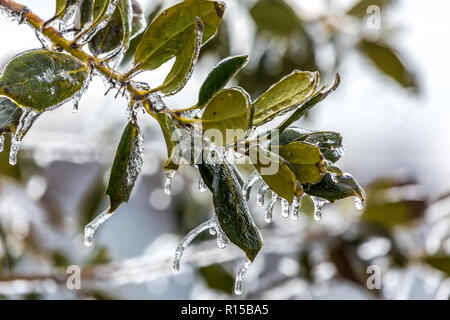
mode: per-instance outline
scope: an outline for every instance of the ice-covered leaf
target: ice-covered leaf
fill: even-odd
[[[220,226],[230,241],[243,250],[250,261],[254,260],[263,245],[262,237],[251,215],[246,201],[243,196],[241,186],[233,171],[226,162],[215,166],[200,164],[205,167],[203,171],[209,171],[209,174],[202,174],[203,179],[205,179],[205,183],[212,186],[213,198],[216,213]],[[209,180],[213,178],[212,182]]]
[[[163,11],[147,28],[136,50],[134,63],[138,69],[149,70],[153,70],[176,55],[181,49],[187,36],[189,35],[189,28],[198,16],[204,24],[203,43],[205,43],[215,35],[225,9],[225,4],[217,1],[201,0],[187,0]]]
[[[237,141],[244,136],[245,131],[249,128],[251,115],[250,99],[247,93],[242,88],[233,88],[220,91],[208,104],[202,116],[202,126],[208,137],[210,137],[216,145],[228,145]],[[220,132],[221,136],[218,135]]]
[[[25,107],[30,108],[37,112],[42,112],[48,109],[54,108],[72,97],[86,86],[89,78],[90,71],[89,67],[70,55],[61,53],[44,50],[29,51],[17,56],[10,61],[5,68],[0,78],[0,94],[8,97],[18,104]]]
[[[363,202],[365,198],[365,194],[363,189],[361,187],[351,175],[345,172],[341,177],[327,173],[326,172],[322,179],[319,183],[310,185],[304,185],[304,190],[307,194],[325,199],[330,202],[334,202],[337,200],[352,196],[356,196]]]
[[[195,21],[189,29],[190,31],[185,40],[183,46],[178,54],[177,54],[175,62],[171,70],[158,90],[168,95],[174,94],[180,91],[185,85],[191,76],[196,62],[197,62],[200,51],[204,27],[202,21],[197,17]]]
[[[269,187],[275,193],[280,197],[285,199],[291,203],[297,188],[297,180],[294,172],[291,166],[281,157],[277,154],[259,147],[257,151],[250,150],[250,159],[264,181]],[[257,155],[256,159],[251,155]]]
[[[323,174],[326,170],[326,164],[322,156],[318,147],[307,143],[299,142],[292,142],[287,145],[280,147],[279,150],[280,156],[282,157],[294,168],[297,179],[302,183],[316,183],[321,180]]]
[[[154,115],[155,118],[158,122],[160,126],[166,143],[168,159],[164,166],[165,171],[172,170],[178,170],[179,164],[173,161],[174,154],[176,151],[176,144],[177,142],[173,140],[174,133],[177,128],[171,117],[167,113],[161,112]]]
[[[394,49],[385,44],[378,42],[367,40],[361,40],[359,46],[361,52],[370,59],[377,68],[383,73],[395,80],[397,83],[406,88],[410,88],[417,89],[417,84],[415,75],[410,71],[408,69]]]
[[[334,163],[339,160],[343,153],[342,137],[339,133],[335,132],[327,131],[312,131],[306,130],[296,127],[290,127],[285,130],[279,135],[279,144],[282,146],[286,145],[294,141],[301,141],[309,143],[318,146],[324,158]]]
[[[248,60],[248,56],[232,56],[234,57],[229,57],[219,62],[209,74],[203,83],[199,91],[198,106],[199,107],[206,105],[219,90],[223,89],[228,82],[247,64]]]
[[[289,36],[300,28],[300,22],[294,10],[283,0],[260,0],[251,8],[250,13],[259,31],[264,31],[269,32],[275,35],[284,36]]]
[[[435,255],[433,256],[425,256],[423,259],[424,262],[436,269],[444,273],[449,277],[450,277],[450,255]]]
[[[254,125],[261,125],[277,116],[281,115],[291,110],[304,102],[314,94],[317,88],[319,81],[319,74],[316,72],[309,72],[295,71],[288,75],[275,84],[267,91],[258,98],[254,103],[254,119],[253,121]]]
[[[140,172],[142,166],[143,138],[139,127],[130,120],[123,133],[114,160],[106,193],[110,199],[110,205],[109,212],[112,213],[124,202],[128,202],[130,196],[136,180]]]
[[[131,37],[132,23],[132,11],[131,0],[119,0],[116,8],[111,18],[105,28],[101,29],[92,39],[89,43],[89,47],[93,54],[97,56],[101,54],[113,52],[119,49],[125,49],[129,46],[129,42]]]
[[[0,97],[0,134],[6,131],[11,131],[9,132],[15,133],[18,124],[22,113],[22,109],[15,104],[14,102],[9,99],[4,97]]]

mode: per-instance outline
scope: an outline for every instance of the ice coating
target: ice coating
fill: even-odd
[[[255,169],[249,176],[247,180],[242,189],[243,190],[243,194],[246,200],[248,201],[250,197],[250,194],[252,186],[259,180],[259,174]]]
[[[236,274],[235,283],[235,289],[234,287],[235,294],[239,295],[242,294],[243,281],[243,277],[245,273],[248,269],[251,263],[248,259],[245,259],[240,266]]]
[[[273,216],[273,208],[276,202],[279,198],[276,193],[272,192],[272,197],[270,201],[267,205],[265,211],[265,222],[268,223],[272,222]]]
[[[172,191],[172,185],[173,179],[176,173],[176,171],[174,170],[167,170],[169,171],[165,172],[166,176],[166,179],[164,183],[164,187],[163,189],[165,194],[170,195]]]
[[[88,224],[86,226],[84,230],[84,245],[88,247],[92,245],[94,240],[94,234],[95,232],[100,226],[102,224],[109,219],[112,215],[113,214],[109,212],[109,207],[108,209],[99,214],[97,217]]]
[[[267,184],[263,183],[260,188],[257,195],[257,205],[261,207],[264,206],[264,202],[265,194],[269,188],[269,186]]]
[[[313,196],[310,197],[314,204],[314,219],[317,220],[321,220],[322,214],[322,210],[324,205],[329,202],[325,199]]]
[[[20,148],[21,142],[24,136],[30,128],[37,117],[37,113],[31,109],[26,108],[22,108],[22,112],[15,134],[12,135],[9,159],[9,163],[14,166],[17,162],[17,155]]]

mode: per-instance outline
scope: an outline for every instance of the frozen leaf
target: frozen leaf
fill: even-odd
[[[147,28],[136,50],[134,63],[137,69],[152,70],[156,68],[176,55],[182,48],[190,27],[197,17],[201,19],[204,25],[203,44],[205,43],[215,35],[225,9],[225,5],[221,2],[204,0],[187,0],[163,11]]]
[[[279,152],[281,157],[282,157],[294,168],[297,179],[302,183],[316,183],[321,180],[323,174],[326,170],[326,164],[317,146],[300,142],[293,142],[285,146],[280,147]]]
[[[250,13],[259,31],[266,31],[276,35],[285,36],[289,36],[300,28],[300,22],[294,10],[283,0],[260,0],[251,8]]]
[[[0,134],[6,131],[11,131],[9,132],[15,133],[18,124],[22,113],[22,109],[9,99],[4,97],[0,97]]]
[[[216,145],[228,145],[234,143],[243,137],[250,124],[251,113],[250,100],[248,95],[241,87],[221,90],[208,104],[202,116],[202,125],[203,129]],[[217,130],[221,133],[221,137],[214,133],[210,132]]]
[[[171,70],[160,87],[156,89],[168,95],[174,94],[180,91],[185,85],[191,76],[195,65],[199,56],[204,27],[202,22],[198,17],[193,25],[189,28],[190,32],[185,40],[182,48],[178,54],[177,54],[175,62]]]
[[[234,57],[229,57],[219,62],[209,74],[200,88],[198,102],[198,107],[201,107],[207,104],[219,90],[223,89],[228,82],[247,64],[248,60],[248,56],[232,56]]]
[[[362,40],[359,45],[359,47],[362,53],[367,56],[380,71],[393,79],[403,87],[417,89],[417,84],[415,75],[407,69],[407,67],[395,51],[387,45],[382,43],[366,40]]]
[[[319,77],[318,73],[297,71],[295,71],[282,79],[263,94],[254,102],[254,119],[253,121],[254,125],[260,125],[271,120],[275,117],[283,114],[291,110],[304,102],[314,94],[317,88]]]
[[[155,118],[158,122],[161,128],[166,143],[168,159],[164,166],[164,170],[178,170],[179,165],[173,161],[173,156],[177,149],[176,146],[177,141],[171,140],[175,137],[172,136],[177,128],[171,117],[167,113],[161,112],[154,115]]]
[[[128,202],[131,193],[142,166],[143,140],[139,127],[130,120],[123,133],[116,154],[112,168],[108,187],[106,193],[110,199],[110,207],[109,212],[112,213],[124,202]]]
[[[345,173],[340,177],[326,172],[322,179],[319,183],[310,185],[303,185],[304,191],[308,194],[312,196],[319,197],[327,200],[331,202],[348,197],[355,196],[361,199],[363,203],[365,199],[365,195],[364,191],[361,187],[351,175],[347,173]]]
[[[0,78],[0,94],[9,97],[18,104],[25,107],[30,108],[37,112],[42,112],[55,107],[65,102],[87,86],[90,73],[89,67],[73,57],[67,54],[42,50],[32,50],[17,56],[10,61],[6,66]]]

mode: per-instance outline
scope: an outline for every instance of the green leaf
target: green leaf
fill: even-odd
[[[86,86],[89,78],[90,68],[75,58],[68,54],[61,53],[44,50],[29,51],[17,56],[10,61],[5,68],[0,78],[0,94],[9,97],[16,103],[22,106],[32,109],[37,112],[42,112],[55,107],[63,103],[72,97]]]
[[[347,12],[347,14],[357,17],[361,19],[368,16],[371,13],[366,11],[369,7],[374,5],[380,8],[382,12],[388,5],[392,4],[392,0],[360,0],[352,7]]]
[[[260,125],[271,120],[275,117],[283,114],[291,110],[304,102],[315,93],[319,80],[319,73],[295,71],[282,79],[263,94],[254,102],[254,119],[253,121],[254,125]]]
[[[322,156],[318,147],[307,143],[299,142],[293,142],[285,146],[279,147],[280,156],[290,163],[295,170],[295,174],[298,180],[302,183],[316,183],[322,179],[322,175],[326,170],[326,164]]]
[[[179,164],[174,162],[173,156],[177,150],[176,145],[176,141],[172,140],[174,133],[177,128],[173,121],[171,116],[163,112],[155,113],[154,117],[158,122],[160,126],[166,143],[168,159],[164,166],[164,170],[178,170]]]
[[[305,192],[310,195],[320,197],[325,199],[331,202],[335,202],[337,200],[352,196],[355,196],[359,198],[363,201],[365,200],[365,195],[364,191],[361,187],[351,175],[345,172],[341,177],[337,176],[333,176],[329,173],[325,173],[322,179],[319,183],[311,185],[304,185],[303,187]]]
[[[106,193],[110,199],[110,205],[109,212],[112,213],[124,202],[128,202],[131,193],[141,169],[142,163],[143,139],[138,126],[131,121],[130,120],[123,133],[114,160]]]
[[[243,137],[250,124],[251,114],[251,108],[248,94],[242,88],[233,88],[220,91],[208,104],[202,116],[202,127],[207,136],[217,145],[228,145],[234,143]],[[218,135],[220,133],[220,138]]]
[[[209,288],[218,290],[230,295],[233,293],[234,285],[234,279],[232,275],[224,269],[224,267],[220,264],[215,264],[200,268],[199,267],[199,272],[209,287]]]
[[[296,127],[290,127],[285,130],[279,135],[279,142],[280,146],[286,145],[294,141],[301,141],[309,143],[318,146],[324,158],[334,163],[339,160],[343,153],[342,137],[339,133],[335,132],[327,131],[312,131],[306,130]]]
[[[217,1],[199,0],[186,0],[162,12],[147,28],[136,50],[134,63],[136,69],[147,70],[153,70],[176,55],[182,48],[190,27],[198,16],[204,23],[203,44],[205,43],[215,35],[225,9],[225,4]]]
[[[294,10],[283,0],[260,0],[251,8],[250,13],[259,31],[266,31],[276,35],[285,36],[287,37],[300,28],[300,22]]]
[[[202,107],[208,103],[219,90],[223,89],[228,82],[248,63],[248,56],[232,56],[234,57],[229,57],[219,62],[209,74],[203,83],[200,89],[199,94],[198,103],[198,107]]]
[[[416,90],[418,86],[415,75],[410,71],[408,69],[394,49],[385,44],[378,42],[366,40],[361,40],[359,46],[360,51],[373,62],[373,63],[381,72],[395,80],[397,83],[406,88],[412,88]]]
[[[402,225],[408,225],[418,218],[422,217],[427,207],[426,201],[422,200],[400,200],[400,201],[377,203],[368,205],[364,211],[361,220],[364,222],[378,225],[386,228],[390,228]]]
[[[448,255],[435,255],[433,256],[425,256],[423,259],[424,262],[436,269],[440,271],[445,273],[449,278],[450,276],[450,256]]]
[[[132,11],[131,0],[119,0],[116,8],[111,18],[105,28],[101,29],[92,39],[89,43],[89,48],[95,56],[106,53],[116,52],[119,50],[125,50],[128,48],[131,36],[132,22]]]
[[[196,18],[195,23],[190,28],[190,33],[185,40],[183,47],[177,55],[175,62],[171,70],[160,87],[156,89],[168,95],[172,95],[180,91],[185,85],[191,76],[196,62],[199,56],[204,27],[202,21],[198,18]]]
[[[4,131],[9,131],[15,133],[18,124],[22,113],[22,109],[15,104],[14,102],[9,99],[4,97],[0,97],[0,136]]]
[[[225,162],[210,169],[214,171],[212,184],[213,198],[215,210],[220,226],[230,241],[243,250],[250,261],[253,261],[262,247],[263,243],[261,235],[251,216],[247,203],[243,196],[241,187],[234,173]]]
[[[262,148],[259,146],[255,149],[250,149],[250,159],[256,169],[259,173],[261,177],[268,186],[274,192],[280,197],[292,202],[295,193],[298,193],[297,188],[297,180],[292,166],[285,160],[277,154]]]

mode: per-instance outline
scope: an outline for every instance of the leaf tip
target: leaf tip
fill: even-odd
[[[218,1],[214,3],[215,9],[217,14],[221,19],[223,16],[226,8],[226,4],[225,3],[221,1]]]

